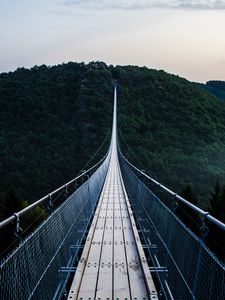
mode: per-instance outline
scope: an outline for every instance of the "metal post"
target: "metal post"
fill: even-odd
[[[21,236],[23,232],[22,228],[20,226],[20,219],[18,214],[16,213],[12,214],[15,216],[16,220],[16,227],[14,233],[14,234],[19,241],[20,241],[22,237]]]

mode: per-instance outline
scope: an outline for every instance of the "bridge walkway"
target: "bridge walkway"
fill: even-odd
[[[150,299],[154,300],[158,299],[157,294],[140,240],[133,215],[124,185],[120,169],[117,150],[116,123],[116,89],[115,87],[114,110],[114,117],[112,138],[110,150],[110,160],[109,167],[104,185],[86,241],[68,296],[68,300],[92,300],[96,299],[113,300],[128,300],[135,299],[139,300]]]

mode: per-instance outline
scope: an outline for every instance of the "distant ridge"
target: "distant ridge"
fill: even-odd
[[[216,81],[209,81],[205,84],[198,84],[200,88],[202,88],[206,90],[215,96],[223,100],[225,100],[225,81],[218,81],[214,80]]]

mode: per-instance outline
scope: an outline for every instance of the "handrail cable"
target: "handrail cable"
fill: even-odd
[[[81,174],[70,181],[66,183],[47,195],[38,200],[30,205],[26,207],[20,211],[16,213],[15,213],[6,219],[1,222],[0,223],[0,230],[20,217],[32,209],[41,204],[45,201],[53,196],[53,195],[62,190],[65,189],[74,182],[76,181],[91,171],[103,162],[106,157],[108,153],[107,151],[107,154],[98,162],[93,166],[87,170],[81,173]]]
[[[121,128],[120,128],[119,132],[122,139],[124,143],[128,150],[128,153],[130,150],[130,152],[142,168],[145,169],[144,165],[143,164],[136,155],[135,153],[130,147],[127,143],[122,133]],[[181,207],[180,208],[182,211],[189,219],[195,226],[198,226],[198,224],[195,220],[186,210]],[[214,243],[218,249],[223,249],[219,243],[210,235],[208,235],[208,239]],[[154,172],[154,176],[156,179],[157,177]],[[120,153],[122,153],[122,152],[120,148]],[[153,175],[153,172],[151,172],[152,173]],[[222,229],[224,229],[223,227]]]
[[[124,143],[128,150],[133,156],[142,168],[144,169],[144,165],[143,164],[140,160],[136,155],[134,152],[127,143],[122,133],[121,127],[120,126],[119,132],[122,139]]]
[[[163,185],[140,170],[127,160],[122,153],[120,149],[119,150],[122,157],[129,166],[130,166],[139,173],[152,182],[164,191],[175,199],[183,203],[194,211],[198,213],[202,216],[203,216],[206,221],[206,219],[208,220],[214,224],[219,227],[223,230],[225,230],[225,224],[211,215],[210,214],[210,213],[201,209],[179,195]]]
[[[6,219],[1,222],[0,223],[0,230],[17,219],[18,218],[45,201],[45,200],[49,199],[53,195],[62,190],[66,188],[75,181],[76,181],[89,172],[99,165],[106,157],[108,153],[108,150],[107,152],[103,158],[93,166],[88,169],[89,170],[84,170],[88,165],[95,157],[99,152],[105,143],[109,134],[109,131],[108,131],[102,143],[96,151],[89,160],[83,167],[75,176],[75,178],[68,182],[63,185],[57,189],[45,196],[28,206],[16,213],[15,213]],[[33,223],[37,220],[35,219]],[[79,175],[77,174],[82,173]]]
[[[82,170],[86,170],[85,169],[89,164],[95,157],[99,152],[105,143],[109,135],[110,132],[109,129],[102,143],[96,151],[89,160],[76,175],[77,176],[80,172],[81,174]],[[107,154],[105,155],[106,157],[107,155]],[[106,152],[108,153],[108,151]]]
[[[122,139],[124,143],[128,150],[128,153],[129,151],[134,158],[135,158],[138,163],[143,169],[144,171],[145,167],[138,157],[137,157],[135,153],[128,144],[124,137],[122,133],[121,126],[119,130],[120,136]],[[156,172],[148,171],[151,172],[154,176],[156,179],[157,177],[155,173]]]

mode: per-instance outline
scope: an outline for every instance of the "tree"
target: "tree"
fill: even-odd
[[[209,228],[209,233],[206,241],[208,245],[216,254],[221,260],[225,261],[225,254],[224,250],[225,238],[225,234],[224,230],[223,230],[216,225],[211,222],[208,224]],[[225,184],[222,189],[220,187],[218,182],[216,182],[216,184],[214,188],[214,192],[212,193],[211,204],[211,212],[214,217],[225,223]]]
[[[14,213],[19,211],[22,207],[22,202],[18,195],[17,191],[15,187],[11,186],[3,197],[2,202],[1,200],[2,210],[2,217],[6,218],[13,214]]]
[[[214,188],[213,192],[211,193],[210,204],[209,210],[212,215],[214,215],[218,206],[218,204],[221,192],[221,188],[220,186],[219,179],[217,178]]]
[[[199,229],[200,222],[198,214],[191,208],[187,205],[179,201],[178,204],[179,204],[178,208],[176,212],[177,216],[184,222],[187,227],[188,227],[193,231],[197,233]],[[183,188],[183,189],[180,195],[186,200],[193,204],[197,206],[197,205],[199,201],[194,191],[193,185],[189,184]]]
[[[225,184],[220,192],[217,200],[214,204],[214,208],[212,214],[217,218],[224,223],[225,223]]]

